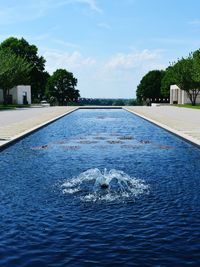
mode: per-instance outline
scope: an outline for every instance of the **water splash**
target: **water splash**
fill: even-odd
[[[103,201],[112,202],[110,201],[129,199],[134,200],[140,196],[144,194],[148,194],[149,190],[149,186],[142,180],[131,177],[127,174],[125,172],[113,169],[108,172],[106,168],[102,173],[98,168],[93,168],[95,169],[90,169],[82,173],[77,177],[68,180],[62,184],[62,190],[64,194],[73,194],[80,198],[83,201],[95,202],[99,201]]]

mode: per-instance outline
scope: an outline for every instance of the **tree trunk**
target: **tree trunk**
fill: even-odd
[[[3,89],[3,104],[6,105],[7,105],[8,101],[8,90],[7,89]]]
[[[199,89],[192,89],[191,91],[187,91],[187,94],[191,102],[192,106],[195,106],[196,104],[196,100],[199,93]]]

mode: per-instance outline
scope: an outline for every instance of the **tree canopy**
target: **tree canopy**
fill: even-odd
[[[185,58],[182,58],[172,64],[168,67],[167,67],[165,71],[160,71],[156,70],[148,72],[142,79],[140,83],[137,88],[137,99],[141,102],[142,99],[150,98],[169,97],[170,93],[170,85],[175,84],[182,90],[186,91],[186,92],[193,106],[194,104],[195,106],[197,97],[200,91],[200,49],[189,54],[189,56]]]
[[[46,94],[50,97],[52,96],[55,97],[59,104],[60,105],[64,105],[68,103],[69,102],[73,102],[77,101],[78,97],[80,96],[79,91],[80,90],[75,89],[75,88],[77,84],[77,80],[73,75],[73,73],[66,71],[68,70],[62,69],[57,69],[49,78],[47,84],[46,90]]]
[[[196,104],[196,98],[200,91],[200,51],[198,50],[193,53],[190,54],[187,58],[183,58],[179,60],[174,64],[172,68],[173,72],[173,76],[176,84],[183,90],[186,91],[187,94],[193,106],[194,105]]]
[[[31,65],[23,58],[14,54],[13,52],[8,49],[0,49],[0,88],[4,89],[3,90],[4,102],[6,105],[8,101],[9,89],[10,89],[20,84],[25,84],[29,82],[30,76],[29,76],[32,69]]]
[[[62,104],[66,103],[70,101],[76,101],[80,95],[79,90],[75,89],[77,83],[77,79],[73,75],[73,73],[66,71],[68,70],[60,69],[54,72],[51,77],[45,69],[45,59],[41,56],[38,55],[38,48],[34,45],[29,44],[24,38],[19,39],[14,37],[10,37],[3,41],[0,45],[0,87],[3,91],[4,102],[6,103],[10,89],[17,85],[30,83],[31,87],[32,98],[33,102],[37,102],[43,99],[47,96],[52,100],[52,103],[57,103]]]
[[[125,101],[122,99],[115,99],[117,100],[113,101],[112,105],[115,106],[125,106]]]
[[[164,71],[156,70],[152,70],[154,71],[149,71],[142,79],[140,82],[140,83],[137,88],[136,95],[137,95],[137,99],[141,102],[144,100],[148,99],[146,98],[152,99],[156,99],[162,97],[161,88],[161,81],[164,75]]]
[[[0,45],[0,49],[8,49],[16,55],[16,56],[24,58],[31,66],[32,67],[30,73],[30,81],[32,96],[33,99],[42,97],[44,95],[46,82],[48,75],[45,71],[45,59],[41,56],[38,55],[38,48],[34,45],[30,45],[24,38],[18,39],[14,37],[10,37],[2,42]]]
[[[176,81],[174,75],[174,71],[172,66],[169,66],[165,71],[165,72],[161,81],[161,93],[163,97],[169,98],[170,94],[170,85],[172,85],[176,83]]]

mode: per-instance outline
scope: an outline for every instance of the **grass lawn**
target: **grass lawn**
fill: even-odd
[[[20,105],[14,104],[6,105],[0,104],[0,110],[8,110],[18,108],[26,108],[31,106],[29,105]]]
[[[192,106],[192,104],[185,104],[181,105],[177,105],[175,106],[187,108],[200,109],[200,104],[196,104],[195,106]]]

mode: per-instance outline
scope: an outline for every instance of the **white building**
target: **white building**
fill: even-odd
[[[176,85],[171,85],[170,88],[170,104],[187,104],[191,103],[191,102],[188,96],[186,91],[182,90]],[[196,103],[200,103],[200,94],[197,96]]]
[[[23,104],[28,103],[26,104],[31,104],[31,86],[29,85],[19,85],[9,90],[10,96],[10,102],[12,102],[14,104]],[[4,99],[3,98],[3,91],[4,90],[0,89],[0,103],[3,103]]]

